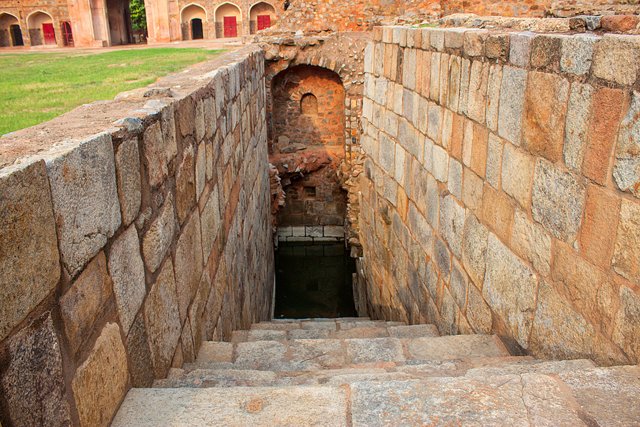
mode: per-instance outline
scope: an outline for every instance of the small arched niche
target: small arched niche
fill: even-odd
[[[307,93],[302,96],[300,103],[300,110],[302,115],[318,116],[318,101],[316,96],[311,93]]]

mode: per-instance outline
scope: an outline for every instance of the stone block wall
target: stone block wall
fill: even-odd
[[[0,162],[0,423],[14,426],[57,425],[107,426],[130,386],[149,386],[154,378],[163,378],[171,368],[193,360],[203,340],[229,338],[232,329],[248,327],[252,322],[270,318],[274,276],[265,113],[264,56],[258,48],[247,48],[164,79],[150,87],[119,95],[116,100],[83,106],[50,122],[1,138]]]
[[[637,363],[640,359],[640,156],[638,82],[640,37],[619,35],[556,35],[464,29],[414,29],[387,27],[377,28],[364,56],[366,71],[362,147],[367,157],[361,183],[360,226],[364,256],[359,265],[366,282],[369,309],[374,317],[435,323],[442,333],[498,333],[514,348],[546,358],[591,358],[602,364]]]

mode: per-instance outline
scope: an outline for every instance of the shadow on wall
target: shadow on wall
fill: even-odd
[[[341,79],[335,72],[317,66],[301,65],[286,69],[274,77],[271,90],[273,103],[271,129],[272,142],[271,149],[271,162],[277,167],[286,195],[286,203],[278,215],[278,224],[282,226],[297,225],[343,225],[346,213],[347,199],[336,172],[345,156],[345,117],[344,113],[345,91]]]

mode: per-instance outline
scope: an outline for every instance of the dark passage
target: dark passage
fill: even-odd
[[[352,288],[352,275],[355,271],[355,263],[345,250],[343,243],[281,243],[276,253],[276,291],[275,318],[309,318],[322,317],[329,318],[357,316],[354,306]]]

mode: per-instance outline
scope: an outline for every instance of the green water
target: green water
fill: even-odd
[[[310,318],[321,317],[326,318],[349,317],[357,316],[354,306],[352,288],[352,275],[355,271],[355,262],[347,253],[342,243],[280,243],[276,255],[276,295],[275,318]]]

